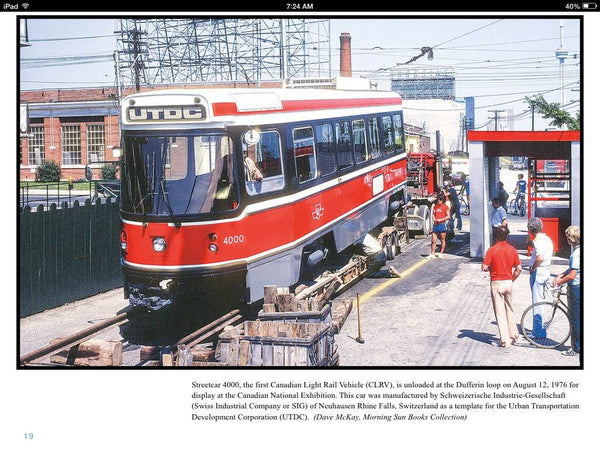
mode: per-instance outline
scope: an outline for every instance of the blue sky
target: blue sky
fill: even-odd
[[[543,93],[547,100],[560,102],[560,88],[559,63],[555,56],[556,49],[560,47],[560,18],[522,18],[504,17],[423,19],[417,18],[332,18],[330,33],[332,52],[332,75],[336,77],[339,66],[339,36],[343,31],[352,35],[352,67],[355,76],[365,76],[378,83],[380,89],[389,89],[389,72],[417,55],[424,46],[433,47],[433,59],[421,58],[410,64],[414,67],[431,66],[453,66],[456,72],[456,97],[474,96],[476,100],[476,127],[486,122],[492,109],[513,110],[513,115],[519,115],[528,109],[523,97]],[[66,88],[74,86],[112,86],[115,81],[112,53],[116,48],[115,31],[118,25],[116,19],[28,19],[29,37],[32,45],[21,50],[21,89]],[[563,47],[570,53],[564,64],[565,104],[572,114],[579,109],[581,60],[580,45],[580,20],[565,18],[563,24]],[[530,130],[532,119],[525,117],[519,127]]]

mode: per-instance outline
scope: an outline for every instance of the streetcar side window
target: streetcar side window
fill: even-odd
[[[389,155],[394,153],[395,149],[394,132],[392,120],[392,116],[383,116],[382,119],[383,125],[384,147],[384,151],[385,155]]]
[[[337,157],[339,168],[342,170],[349,168],[353,166],[352,145],[350,127],[350,121],[341,121],[336,123],[336,143]]]
[[[297,179],[301,183],[315,179],[317,175],[317,163],[315,153],[315,140],[312,126],[293,129],[293,138],[294,158],[295,162]]]
[[[250,195],[254,195],[279,190],[284,187],[283,164],[280,135],[276,130],[258,131],[258,142],[249,144],[242,138],[242,148],[244,155],[244,165],[247,191]],[[249,158],[248,162],[245,158]]]
[[[358,164],[365,162],[369,159],[367,150],[366,141],[366,136],[365,121],[362,119],[352,120],[352,130],[353,142],[354,156],[357,163]]]
[[[368,121],[369,127],[368,126],[370,149],[371,159],[378,159],[381,155],[380,139],[378,117],[370,117]]]
[[[404,146],[403,123],[401,114],[394,114],[393,117],[394,141],[395,147],[397,152],[402,153],[405,151]]]
[[[319,168],[320,174],[322,177],[330,174],[336,171],[335,149],[334,148],[333,128],[331,124],[320,124],[315,127],[316,132],[317,154],[317,163]]]

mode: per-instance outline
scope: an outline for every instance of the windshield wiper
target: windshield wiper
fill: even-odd
[[[181,223],[180,222],[176,220],[169,201],[168,198],[168,194],[167,190],[164,175],[161,179],[160,184],[163,197],[163,199],[166,205],[169,212],[170,217],[174,224],[176,228],[180,228],[181,227]]]

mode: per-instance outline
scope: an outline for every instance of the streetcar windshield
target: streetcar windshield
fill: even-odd
[[[131,135],[124,138],[122,194],[121,206],[123,211],[136,214],[161,216],[190,215],[228,211],[238,207],[238,191],[235,181],[232,141],[229,136],[222,134],[198,135]]]

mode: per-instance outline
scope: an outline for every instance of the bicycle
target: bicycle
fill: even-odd
[[[508,212],[514,215],[519,215],[523,217],[526,211],[526,203],[525,199],[523,195],[518,195],[509,202]]]
[[[470,213],[470,209],[469,204],[467,200],[466,190],[463,185],[463,187],[459,193],[459,197],[460,201],[459,206],[459,213],[462,215],[469,215]]]
[[[524,310],[521,319],[521,326],[523,334],[528,341],[537,347],[548,349],[556,348],[563,344],[568,340],[571,333],[571,315],[568,306],[561,300],[561,296],[566,295],[566,285],[554,287],[547,282],[544,287],[544,297],[553,299],[552,301],[540,302],[531,305]],[[538,337],[534,336],[534,332]]]

